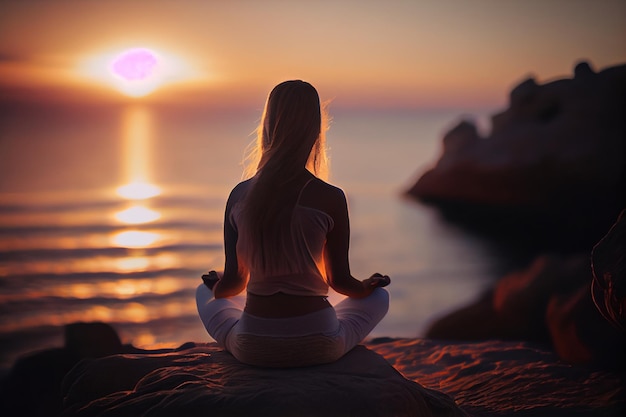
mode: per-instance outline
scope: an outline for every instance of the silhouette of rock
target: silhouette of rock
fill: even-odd
[[[22,397],[14,402],[15,408],[0,410],[2,416],[60,415],[65,416],[232,416],[236,415],[309,416],[461,416],[548,415],[557,417],[576,416],[620,416],[624,405],[624,391],[619,374],[612,370],[589,367],[573,367],[559,360],[555,354],[533,343],[490,340],[474,343],[464,343],[423,339],[398,339],[380,338],[359,346],[335,363],[317,366],[287,369],[271,369],[241,364],[214,343],[188,343],[177,349],[141,351],[80,360],[65,376],[61,387],[49,386],[53,392],[43,394],[64,399],[59,408],[48,408],[47,397]],[[58,361],[57,348],[48,351],[48,361]],[[34,372],[28,376],[35,378],[40,376]]]
[[[626,210],[622,210],[617,221],[608,232],[594,247],[592,252],[593,288],[593,300],[600,313],[613,325],[622,331],[626,333]]]
[[[587,255],[582,254],[564,257],[550,256],[545,255],[536,258],[526,270],[509,273],[497,282],[494,289],[492,303],[494,307],[495,314],[499,316],[509,332],[506,338],[511,339],[545,342],[550,342],[550,334],[545,322],[546,310],[551,298],[557,295],[568,295],[582,286],[589,285],[591,272]]]
[[[18,360],[3,383],[0,398],[0,416],[111,415],[143,415],[150,410],[158,415],[175,416],[210,415],[350,415],[355,410],[362,416],[410,415],[461,417],[465,415],[447,395],[424,387],[405,378],[378,354],[360,346],[335,363],[314,367],[275,370],[251,367],[240,363],[229,354],[215,346],[209,350],[198,348],[195,343],[187,343],[178,348],[146,351],[122,344],[114,329],[105,323],[75,323],[65,326],[65,347],[40,352]],[[126,392],[128,398],[120,398]]]
[[[582,364],[594,363],[608,369],[614,369],[625,370],[626,360],[624,353],[626,349],[626,336],[604,319],[595,307],[590,296],[590,285],[586,285],[569,294],[562,295],[558,294],[551,297],[546,310],[545,320],[550,332],[552,346],[561,359],[569,363]]]
[[[615,372],[587,367],[573,367],[558,360],[554,353],[528,342],[504,342],[492,340],[479,343],[459,343],[419,339],[382,339],[359,346],[334,364],[288,369],[272,369],[243,365],[214,344],[200,344],[189,350],[159,355],[119,355],[81,362],[67,375],[64,385],[64,416],[178,416],[232,416],[236,415],[309,416],[457,416],[466,413],[477,416],[534,415],[565,416],[619,416],[624,404],[624,390]]]
[[[227,416],[349,416],[466,416],[446,394],[426,388],[405,378],[380,355],[363,346],[358,346],[336,362],[323,365],[298,368],[268,368],[254,367],[240,363],[231,355],[213,345],[165,355],[119,355],[91,361],[83,361],[68,374],[64,388],[65,415],[80,416],[102,415]]]
[[[67,324],[64,329],[65,339],[65,346],[61,348],[49,349],[18,359],[2,382],[0,394],[0,415],[7,416],[37,416],[48,417],[56,415],[61,411],[62,402],[61,391],[61,383],[66,373],[83,358],[98,358],[114,354],[143,352],[131,345],[123,345],[117,333],[110,325],[99,322]]]
[[[540,85],[532,78],[524,81],[510,91],[509,108],[492,117],[491,133],[485,137],[480,136],[472,122],[462,121],[443,137],[443,153],[433,168],[424,173],[407,192],[416,198],[439,206],[450,219],[480,223],[482,227],[492,225],[494,229],[501,229],[504,222],[510,234],[515,226],[527,233],[529,224],[542,222],[535,232],[556,231],[562,235],[588,236],[587,244],[594,244],[607,229],[624,205],[624,164],[626,127],[626,65],[614,66],[595,73],[586,61],[576,65],[573,78],[556,80]]]
[[[525,269],[511,272],[500,278],[494,286],[475,302],[460,308],[434,321],[426,332],[426,337],[438,339],[471,340],[497,339],[508,340],[523,340],[549,344],[551,339],[545,320],[547,306],[552,296],[559,294],[567,294],[590,282],[590,271],[587,255],[574,255],[569,257],[549,256],[539,256]]]
[[[594,246],[591,256],[592,279],[569,296],[553,296],[550,300],[546,314],[546,320],[554,347],[560,357],[570,362],[578,363],[585,362],[599,362],[608,367],[626,369],[626,309],[626,210],[623,210],[615,223],[604,237]]]
[[[13,366],[8,376],[2,381],[0,395],[0,414],[4,416],[54,416],[59,414],[62,406],[61,385],[64,375],[81,359],[65,348],[56,348],[47,350],[19,359]]]
[[[571,363],[593,363],[609,368],[625,369],[626,336],[624,314],[626,299],[626,215],[624,210],[606,236],[594,247],[591,264],[588,255],[584,254],[564,257],[550,256],[540,256],[524,270],[510,273],[501,278],[482,298],[435,321],[426,332],[427,337],[439,339],[474,340],[495,339],[533,341],[551,345],[561,358]],[[592,299],[592,281],[595,288]]]
[[[90,323],[79,322],[66,325],[64,329],[65,343],[65,348],[79,357],[84,358],[94,358],[106,356],[117,353],[121,353],[124,349],[120,339],[116,331],[108,324],[98,322]]]

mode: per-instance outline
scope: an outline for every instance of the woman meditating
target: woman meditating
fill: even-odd
[[[325,120],[317,91],[308,83],[298,80],[283,82],[275,87],[269,95],[258,131],[256,172],[251,178],[238,184],[231,192],[226,205],[224,224],[225,267],[222,274],[212,271],[203,277],[204,283],[197,288],[196,298],[199,315],[207,331],[218,343],[241,362],[253,365],[275,367],[305,366],[332,362],[340,358],[364,339],[386,314],[389,304],[389,295],[383,287],[390,283],[390,277],[376,273],[362,281],[351,276],[348,257],[350,233],[347,203],[342,190],[323,181],[327,162],[325,152]],[[327,300],[329,286],[348,297],[333,307]],[[246,296],[239,295],[246,289]]]

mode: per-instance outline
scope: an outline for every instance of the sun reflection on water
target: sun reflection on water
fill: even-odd
[[[124,312],[126,320],[130,322],[138,323],[142,323],[150,320],[152,315],[149,309],[144,305],[140,303],[134,302],[127,305]]]
[[[82,299],[87,299],[99,296],[120,299],[125,299],[147,295],[170,295],[174,293],[188,289],[190,285],[184,280],[173,278],[152,278],[148,279],[120,279],[115,281],[111,281],[90,283],[78,283],[53,289],[49,292],[56,296],[67,297]]]
[[[142,332],[134,336],[133,344],[139,347],[144,347],[148,346],[154,349],[153,345],[154,345],[156,341],[156,336],[151,333],[146,332]]]
[[[148,269],[151,263],[149,258],[145,257],[140,257],[129,257],[116,259],[115,263],[118,270],[125,272],[140,271]]]
[[[142,200],[154,197],[160,195],[161,191],[160,188],[155,185],[143,182],[139,182],[137,181],[118,187],[116,191],[118,195],[124,198],[131,200]]]
[[[123,116],[122,124],[123,158],[126,182],[115,190],[117,195],[128,202],[127,206],[113,214],[114,219],[125,227],[108,235],[110,245],[129,249],[126,256],[110,260],[110,270],[126,273],[133,273],[133,276],[103,282],[83,283],[72,285],[65,289],[67,296],[84,299],[101,297],[130,301],[122,306],[113,305],[95,306],[85,313],[88,316],[107,321],[115,320],[123,322],[144,323],[167,316],[180,314],[181,308],[178,304],[173,307],[168,305],[174,301],[164,298],[162,310],[148,307],[153,297],[166,297],[187,289],[184,280],[169,278],[140,278],[137,273],[167,269],[176,264],[179,260],[172,255],[149,256],[145,249],[162,245],[163,236],[157,224],[148,230],[142,229],[141,225],[157,222],[163,216],[155,209],[150,200],[161,195],[161,189],[150,181],[151,176],[152,122],[152,115],[146,106],[134,105],[127,108]],[[151,345],[157,342],[152,334],[142,335],[141,344]]]
[[[151,114],[145,106],[136,105],[127,108],[124,114],[122,123],[123,137],[123,155],[128,183],[117,188],[116,193],[127,200],[146,200],[160,195],[161,191],[159,187],[146,180],[150,175],[150,148],[152,119]],[[154,231],[126,230],[111,235],[111,243],[116,246],[127,248],[144,248],[152,246],[161,238],[160,233]],[[138,225],[153,222],[161,218],[161,214],[145,205],[134,204],[129,207],[115,214],[115,218],[121,223],[131,225]],[[134,265],[138,269],[145,269],[145,261],[130,261],[126,260],[124,266],[130,271]]]
[[[126,231],[117,233],[112,236],[112,243],[119,247],[130,248],[145,248],[153,245],[160,237],[160,233],[134,230]]]
[[[139,224],[151,222],[157,220],[161,217],[160,213],[143,206],[136,205],[124,210],[116,213],[115,217],[120,221],[127,224]]]

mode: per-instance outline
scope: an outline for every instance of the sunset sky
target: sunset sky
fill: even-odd
[[[318,87],[323,98],[345,106],[398,107],[486,106],[504,104],[510,88],[532,74],[539,82],[571,75],[574,64],[584,58],[597,70],[626,62],[626,2],[622,0],[544,0],[510,1],[491,0],[335,1],[264,1],[158,0],[18,1],[0,0],[0,98],[4,100],[83,101],[134,100],[116,90],[106,69],[111,58],[129,48],[148,48],[156,52],[167,69],[156,91],[141,100],[187,102],[219,106],[257,106],[274,84],[286,79],[297,78],[308,80]]]

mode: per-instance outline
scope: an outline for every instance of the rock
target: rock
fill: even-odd
[[[505,276],[496,283],[492,301],[495,313],[510,331],[508,339],[535,341],[549,343],[551,339],[545,322],[547,306],[551,298],[557,295],[568,295],[582,286],[589,285],[591,273],[589,264],[588,255],[582,254],[564,257],[550,256],[543,255],[535,259],[528,268],[522,271],[510,273]]]
[[[622,210],[616,222],[609,231],[594,247],[592,251],[593,289],[594,303],[603,317],[622,332],[626,333],[626,210]]]
[[[64,416],[148,416],[246,416],[251,415],[296,416],[460,416],[466,416],[447,395],[424,387],[405,378],[380,355],[362,346],[358,346],[336,362],[330,364],[300,368],[280,369],[254,367],[240,363],[231,355],[215,346],[206,346],[182,352],[159,355],[118,355],[102,359],[81,362],[66,378]]]
[[[475,125],[468,122],[461,122],[454,128],[447,133],[443,139],[444,155],[448,155],[461,152],[474,146],[480,139]]]
[[[626,348],[626,341],[624,333],[612,326],[596,309],[590,296],[590,283],[570,294],[552,296],[546,310],[546,322],[554,349],[561,359],[573,364],[584,364],[595,363],[607,369],[626,369],[626,359],[624,355]]]
[[[589,283],[591,274],[587,255],[575,255],[566,257],[552,256],[543,256],[536,258],[527,268],[506,274],[494,284],[493,288],[475,302],[460,308],[434,321],[426,332],[426,337],[450,340],[482,340],[486,339],[521,340],[550,344],[551,338],[545,320],[547,307],[551,297],[560,294],[568,294]]]
[[[565,257],[543,255],[537,258],[526,269],[508,274],[501,278],[486,295],[475,302],[436,320],[426,332],[426,337],[451,340],[474,340],[493,339],[534,341],[551,345],[562,359],[571,363],[592,363],[613,369],[626,369],[626,361],[623,354],[626,349],[625,313],[626,255],[626,209],[607,234],[594,248],[591,258],[584,254]],[[592,282],[595,290],[592,298]]]
[[[66,325],[64,329],[65,348],[81,358],[87,358],[92,357],[96,358],[123,352],[123,347],[121,341],[116,331],[108,324],[95,322],[97,323],[74,323]]]
[[[477,341],[495,338],[503,340],[517,339],[512,336],[511,338],[509,328],[499,315],[494,311],[492,299],[493,295],[493,291],[487,291],[484,295],[474,302],[459,308],[443,316],[436,319],[428,328],[425,334],[426,338],[437,340]]]
[[[305,368],[280,369],[258,368],[245,365],[215,345],[198,346],[194,343],[186,343],[179,348],[147,351],[122,344],[114,329],[105,323],[73,323],[65,327],[66,345],[62,348],[51,349],[20,359],[13,367],[9,376],[3,383],[0,398],[0,415],[7,416],[131,416],[205,416],[263,415],[340,416],[352,415],[369,416],[465,416],[450,397],[406,379],[381,356],[360,345],[335,363]]]
[[[470,121],[462,121],[444,137],[443,153],[434,167],[425,172],[407,192],[418,199],[441,207],[449,218],[463,221],[493,223],[505,222],[510,234],[516,226],[520,232],[528,233],[526,225],[541,222],[538,233],[553,232],[585,239],[583,244],[590,246],[602,236],[624,205],[624,165],[626,130],[626,65],[611,67],[595,73],[587,63],[583,62],[576,65],[574,78],[556,80],[540,85],[531,77],[511,90],[509,108],[492,116],[492,129],[487,137],[480,137]]]
[[[576,79],[587,78],[585,77],[590,77],[595,74],[595,73],[588,63],[583,61],[577,64],[574,69],[574,75]]]
[[[572,363],[598,362],[609,368],[626,369],[626,358],[623,354],[626,350],[626,210],[623,210],[615,223],[608,232],[594,247],[591,256],[592,280],[569,297],[553,296],[548,306],[546,319],[555,349],[562,358]]]
[[[2,382],[0,389],[0,414],[4,416],[38,416],[45,417],[58,415],[62,408],[61,385],[65,374],[81,359],[65,348],[56,348],[47,350],[19,359],[12,367],[9,374]]]
[[[619,416],[624,404],[624,390],[620,383],[620,375],[608,370],[571,366],[559,360],[554,353],[528,342],[506,342],[491,340],[478,343],[458,343],[419,339],[393,339],[374,341],[358,347],[333,364],[292,369],[269,369],[242,365],[214,344],[205,344],[186,351],[157,355],[148,354],[115,356],[81,362],[66,378],[64,416],[192,416],[196,415],[227,416],[399,416],[462,415],[466,412],[476,416],[541,415],[558,416]]]
[[[439,341],[431,339],[399,339],[394,342],[370,346],[373,350],[382,355],[406,377],[428,387],[435,387],[453,397],[458,405],[472,416],[502,417],[506,416],[593,417],[600,416],[623,417],[625,394],[624,376],[611,369],[601,369],[591,366],[573,366],[559,359],[553,352],[536,343],[515,341],[486,340],[470,342]]]
[[[105,356],[123,353],[135,353],[143,351],[130,345],[123,345],[114,329],[108,324],[97,322],[67,324],[64,329],[65,337],[65,346],[61,348],[50,349],[18,359],[2,382],[0,394],[0,415],[7,416],[37,416],[48,417],[56,415],[60,412],[62,403],[61,390],[61,383],[66,373],[83,358],[100,358]]]
[[[255,415],[342,416],[463,416],[467,414],[479,416],[531,415],[570,416],[621,416],[624,405],[623,375],[611,369],[600,369],[588,366],[572,366],[562,361],[552,352],[534,343],[491,340],[467,343],[414,338],[402,339],[379,338],[358,347],[333,364],[289,369],[268,369],[241,364],[214,343],[187,343],[177,350],[147,351],[81,360],[65,377],[61,393],[64,400],[61,410],[39,408],[39,415],[86,416],[192,416],[196,415],[227,416]],[[13,413],[2,411],[2,415],[35,415],[27,402]]]
[[[512,90],[509,97],[510,98],[511,106],[520,107],[527,103],[531,102],[537,91],[539,87],[534,78],[529,78],[521,83]]]

